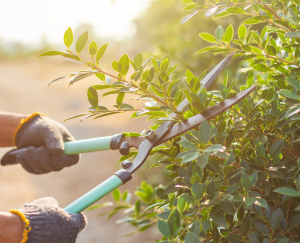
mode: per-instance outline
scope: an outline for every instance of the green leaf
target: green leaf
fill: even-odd
[[[204,183],[200,185],[198,182],[195,182],[192,186],[192,194],[195,198],[196,200],[200,200],[203,194],[203,190],[205,189],[206,184]]]
[[[270,208],[269,207],[266,200],[262,198],[256,198],[254,204],[258,206],[262,207],[266,209]]]
[[[255,225],[258,230],[263,234],[261,235],[268,236],[269,236],[269,231],[266,225],[265,225],[261,223],[256,223]]]
[[[135,204],[135,210],[136,214],[140,214],[141,205],[141,201],[139,200],[137,200]]]
[[[257,233],[252,232],[252,234],[251,232],[248,236],[250,243],[262,243],[263,239],[264,238],[260,237],[262,236]]]
[[[207,144],[209,141],[211,137],[211,133],[210,126],[207,121],[208,120],[204,120],[201,124],[199,130],[199,136],[201,140],[204,144]]]
[[[271,190],[271,186],[269,182],[265,181],[264,182],[263,180],[262,185],[263,190],[268,196]]]
[[[78,39],[76,43],[76,50],[78,54],[84,49],[87,43],[88,39],[88,31],[87,31],[83,33]]]
[[[99,48],[99,49],[96,56],[96,62],[98,63],[103,56],[106,50],[109,43],[104,44],[102,47]]]
[[[255,18],[256,17],[252,17],[247,19],[243,22],[243,24],[250,25],[257,24],[261,22],[260,20]]]
[[[171,235],[174,235],[180,227],[180,214],[176,208],[175,210],[173,210],[170,214],[168,218],[168,224],[170,227],[171,231]]]
[[[96,90],[102,90],[111,88],[111,85],[95,85],[91,87],[94,88]]]
[[[210,229],[211,225],[210,220],[206,219],[206,221],[205,219],[202,225],[203,229],[205,233]]]
[[[300,90],[300,86],[299,82],[295,79],[290,77],[287,77],[286,80],[292,87],[298,90]]]
[[[214,225],[213,229],[212,230],[212,237],[214,242],[219,242],[220,238],[219,229],[218,231],[217,225]]]
[[[283,188],[279,188],[272,191],[275,192],[276,192],[283,195],[287,196],[296,197],[300,197],[300,192],[299,192],[295,190],[290,188],[282,187]]]
[[[275,47],[271,45],[267,45],[267,48],[266,49],[268,54],[272,56],[276,56],[276,51]]]
[[[121,103],[122,103],[125,96],[125,93],[122,93],[118,94],[116,101],[119,106]]]
[[[97,109],[98,105],[98,94],[96,90],[94,88],[90,87],[89,88],[87,92],[88,99],[90,103],[93,107]]]
[[[121,193],[119,189],[117,189],[119,188],[115,189],[112,193],[114,200],[118,202],[119,200],[120,202],[121,194]]]
[[[201,243],[201,242],[198,236],[192,232],[188,232],[185,236],[184,240],[185,242],[186,243]]]
[[[295,31],[297,32],[287,32],[284,37],[287,38],[300,38],[300,31]]]
[[[214,35],[215,33],[215,36],[218,41],[222,41],[222,37],[224,33],[224,31],[221,25],[219,25],[216,29]]]
[[[91,56],[92,56],[96,55],[97,51],[98,50],[97,45],[95,41],[94,41],[90,43],[89,48],[89,52]]]
[[[251,46],[251,49],[254,53],[259,54],[263,54],[261,50],[262,49],[257,48],[259,47]]]
[[[242,45],[241,47],[244,51],[249,52],[251,52],[252,49],[251,48],[249,45]]]
[[[224,100],[228,97],[227,96],[228,91],[227,86],[226,88],[223,84],[219,83],[219,89]]]
[[[39,57],[46,56],[52,56],[65,54],[63,52],[55,51],[49,51],[47,52],[46,52],[40,55]]]
[[[293,229],[299,226],[300,224],[300,214],[299,214],[294,217],[293,218],[291,221],[289,228],[289,230]]]
[[[250,198],[244,197],[243,200],[244,204],[245,202],[246,207],[248,207],[252,205],[255,201],[254,198]]]
[[[255,142],[256,148],[258,152],[261,156],[265,157],[266,155],[265,149],[262,143],[257,140],[255,140]]]
[[[253,71],[251,71],[248,73],[247,80],[247,86],[249,87],[253,84],[255,76]]]
[[[205,17],[207,17],[208,18],[216,12],[218,8],[218,6],[215,7],[208,9],[209,10],[204,13]]]
[[[58,81],[67,77],[68,76],[63,76],[58,78],[57,78],[51,81],[48,85],[49,86],[53,83]]]
[[[120,73],[124,76],[126,76],[127,73],[129,69],[129,58],[127,54],[125,54],[120,58],[119,63],[121,67]]]
[[[183,213],[182,212],[184,211],[186,204],[186,200],[182,197],[181,196],[178,200],[177,205],[179,212]]]
[[[200,224],[199,220],[195,220],[191,228],[190,227],[190,232],[192,232],[197,235],[201,234],[200,233]]]
[[[190,150],[198,150],[198,147],[192,143],[188,141],[181,141],[176,143],[180,144],[182,147],[189,149]]]
[[[252,173],[250,176],[249,174],[249,179],[251,184],[251,188],[254,187],[254,186],[256,183],[258,179],[258,174],[259,173],[256,172]]]
[[[196,160],[194,159],[198,158],[199,154],[199,152],[190,152],[182,158],[182,164],[184,164],[191,161]]]
[[[143,57],[140,51],[135,57],[134,59],[134,63],[136,67],[137,67],[141,66],[143,61]]]
[[[234,243],[243,243],[246,242],[242,239],[244,238],[239,235],[231,234],[227,236],[226,237],[226,238],[229,242]]]
[[[71,27],[69,27],[64,34],[64,42],[65,44],[68,48],[72,45],[73,41],[73,33]]]
[[[112,64],[113,69],[118,72],[122,71],[121,70],[121,66],[119,62],[117,61],[113,61]]]
[[[200,91],[199,96],[200,100],[204,105],[207,100],[207,96],[208,98],[207,93],[207,92],[206,88],[203,87]]]
[[[287,90],[283,89],[279,91],[279,94],[287,98],[293,99],[298,101],[300,98],[300,97],[291,91],[289,90]]]
[[[168,69],[170,64],[168,59],[164,59],[161,63],[160,67],[161,71],[166,73]]]
[[[208,163],[208,156],[205,154],[203,154],[199,156],[197,160],[197,163],[203,171],[204,167],[205,168]]]
[[[194,11],[196,12],[193,12],[183,18],[180,23],[181,25],[186,22],[190,19],[195,15],[199,12],[198,11]]]
[[[226,218],[224,214],[225,213],[223,213],[219,211],[220,212],[215,213],[211,212],[210,216],[213,221],[217,224],[226,228],[227,228]]]
[[[281,140],[277,140],[271,147],[269,151],[269,155],[270,153],[271,158],[274,158],[278,156],[281,151],[281,149],[282,149],[284,145],[284,141],[286,140],[282,139]]]
[[[271,220],[271,224],[272,230],[274,230],[278,228],[281,223],[283,219],[283,213],[281,209],[282,208],[277,208],[272,214]]]
[[[100,80],[105,81],[105,75],[102,73],[95,73],[95,76],[100,79]]]
[[[125,103],[121,103],[120,105],[120,109],[125,110],[131,110],[135,108],[133,107],[129,104]]]
[[[246,236],[249,231],[250,230],[252,221],[251,220],[251,216],[250,214],[248,215],[242,220],[241,231],[242,235],[245,236]]]
[[[80,113],[82,114],[77,114],[72,116],[65,119],[64,122],[68,120],[69,120],[83,116],[85,116],[89,114],[90,113]]]
[[[223,149],[222,145],[218,144],[214,144],[216,145],[213,145],[205,149],[204,152],[211,153],[209,152],[214,152],[223,151]]]
[[[245,35],[246,37],[247,30],[245,26],[245,24],[244,26],[243,24],[239,26],[238,31],[238,35],[240,40],[244,40]]]
[[[214,36],[208,33],[204,32],[205,33],[200,33],[199,36],[204,40],[208,42],[214,43],[218,43],[217,42]]]
[[[167,237],[167,238],[171,236],[171,230],[168,224],[162,220],[158,220],[158,228],[161,233],[166,237]]]
[[[227,43],[230,43],[233,38],[234,32],[234,30],[232,24],[230,24],[227,28],[225,32],[225,39]]]
[[[251,183],[246,173],[243,172],[241,178],[241,184],[243,188],[246,192],[248,195],[251,185]]]
[[[208,46],[210,47],[206,47],[199,50],[195,53],[195,55],[203,53],[209,51],[213,50],[217,48],[216,46]]]

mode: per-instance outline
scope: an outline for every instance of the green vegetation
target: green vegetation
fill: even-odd
[[[112,206],[109,217],[120,211],[126,211],[127,216],[117,222],[133,224],[140,232],[156,224],[162,235],[161,242],[184,242],[188,243],[205,242],[249,242],[254,243],[281,242],[300,242],[300,236],[300,159],[299,133],[300,107],[299,59],[300,41],[300,0],[286,1],[240,1],[214,2],[184,0],[185,10],[192,12],[182,20],[182,24],[205,10],[205,16],[224,19],[232,15],[241,15],[242,22],[235,29],[232,25],[216,27],[215,31],[200,32],[201,39],[213,44],[198,50],[199,55],[206,52],[221,54],[236,51],[236,56],[241,60],[238,75],[242,72],[245,79],[235,83],[234,77],[227,76],[219,84],[219,90],[208,91],[204,88],[200,89],[201,81],[207,70],[197,74],[188,70],[176,73],[177,65],[173,63],[169,54],[160,60],[150,57],[145,61],[141,53],[131,58],[126,54],[111,63],[116,75],[108,73],[98,63],[104,56],[107,44],[99,48],[95,42],[89,43],[90,62],[81,59],[80,53],[88,43],[88,32],[83,33],[76,42],[76,52],[71,52],[70,48],[73,38],[72,32],[69,28],[65,35],[66,52],[48,52],[42,55],[60,55],[69,60],[88,66],[89,70],[70,74],[69,85],[94,74],[100,79],[100,83],[88,88],[87,95],[91,105],[86,113],[79,114],[67,119],[78,117],[98,119],[104,116],[127,112],[132,112],[132,118],[146,116],[154,122],[152,129],[167,119],[171,112],[179,113],[179,120],[188,118],[235,94],[237,89],[243,90],[253,85],[257,85],[256,91],[238,104],[209,122],[203,122],[200,127],[170,141],[152,151],[158,160],[151,166],[162,173],[161,180],[155,183],[155,188],[144,180],[135,191],[137,199],[133,201],[129,192],[121,193],[118,189],[113,192],[114,204],[109,203],[93,206],[92,209],[108,206]],[[100,105],[97,90],[108,90],[103,96],[116,95],[116,104],[111,108]],[[144,109],[138,109],[122,101],[128,93],[146,101]],[[185,98],[189,99],[189,108],[185,113],[176,112],[176,106]],[[128,156],[123,156],[120,160],[133,159],[137,152],[132,150]]]

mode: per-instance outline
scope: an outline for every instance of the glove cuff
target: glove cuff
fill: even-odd
[[[39,115],[42,116],[47,116],[43,114],[38,112],[36,112],[26,118],[22,118],[19,125],[18,126],[14,132],[13,138],[12,139],[15,146],[16,146],[16,142],[15,139],[17,135],[17,134],[24,124],[29,121],[33,118]]]
[[[21,219],[23,223],[23,227],[22,240],[20,243],[23,243],[27,242],[28,238],[28,234],[31,230],[31,227],[29,227],[30,221],[26,218],[24,214],[17,210],[10,210],[9,213],[15,214],[19,216]]]

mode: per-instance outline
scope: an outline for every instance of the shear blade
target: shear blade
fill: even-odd
[[[253,86],[224,101],[219,103],[214,106],[209,108],[201,113],[190,118],[186,120],[176,124],[173,126],[169,133],[168,133],[163,137],[159,141],[155,146],[156,146],[165,142],[171,139],[181,135],[190,130],[200,125],[205,120],[210,120],[222,113],[243,99],[253,91],[255,90],[256,86]]]
[[[210,120],[222,113],[240,101],[253,91],[255,90],[256,86],[253,86],[249,88],[230,98],[225,100],[214,106],[206,110],[199,114],[192,117],[173,126],[172,129],[163,136],[159,136],[162,134],[157,133],[160,127],[156,130],[157,136],[154,141],[150,141],[144,138],[139,138],[136,141],[140,142],[138,149],[138,153],[131,166],[127,169],[131,174],[135,172],[144,162],[148,156],[152,148],[161,144],[171,139],[181,135],[190,130],[198,126],[205,120]]]

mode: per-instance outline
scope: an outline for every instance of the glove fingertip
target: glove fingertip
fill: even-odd
[[[59,204],[57,200],[55,198],[51,197],[45,197],[43,198],[38,199],[34,201],[33,202],[33,203],[38,204],[46,204],[50,205],[59,206]]]
[[[84,229],[86,226],[88,222],[87,218],[83,213],[79,213],[78,216],[80,216],[80,223],[81,221],[80,227],[80,231]]]

